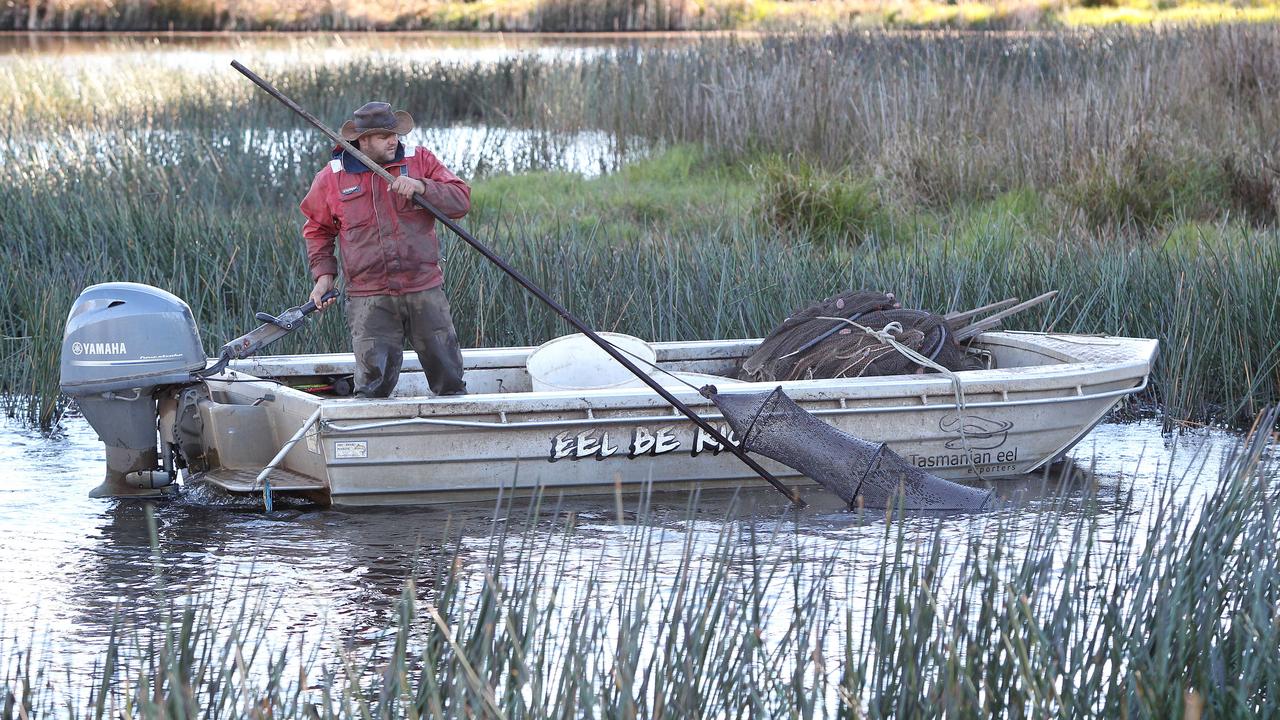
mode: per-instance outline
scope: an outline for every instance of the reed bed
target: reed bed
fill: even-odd
[[[937,309],[972,307],[1008,296],[1029,297],[1052,288],[1062,292],[1053,306],[1016,319],[1015,328],[1157,337],[1164,350],[1154,376],[1154,397],[1173,419],[1245,421],[1280,391],[1280,303],[1273,282],[1280,274],[1280,237],[1276,231],[1211,226],[1181,242],[1147,243],[1071,230],[1038,233],[1015,221],[965,219],[965,230],[907,228],[908,237],[867,238],[858,246],[842,247],[775,228],[747,213],[720,226],[691,223],[687,229],[642,227],[629,239],[608,231],[605,220],[589,215],[527,216],[494,203],[478,209],[470,227],[527,274],[595,326],[657,340],[760,336],[798,306],[847,288],[891,288],[908,304]],[[78,175],[76,191],[55,187],[38,194],[0,190],[10,239],[0,256],[0,296],[5,297],[3,374],[9,409],[46,424],[56,421],[61,405],[57,394],[59,343],[66,312],[79,290],[95,282],[129,280],[166,288],[191,304],[209,352],[253,326],[254,311],[275,311],[304,299],[310,287],[295,211],[249,201],[229,215],[214,195],[241,191],[217,171],[184,173],[162,169],[149,182],[126,181],[132,192],[120,193],[116,176]],[[535,344],[570,330],[459,241],[446,242],[446,272],[457,325],[466,347]],[[345,326],[332,312],[273,351],[321,352],[349,350]]]
[[[605,52],[479,61],[406,60],[396,52],[332,54],[299,44],[291,58],[267,67],[269,78],[319,116],[336,122],[369,97],[391,97],[431,125],[467,122],[568,132],[603,130],[622,142],[637,139],[651,145],[693,143],[712,153],[745,159],[762,152],[800,158],[874,181],[883,195],[910,206],[946,207],[1028,188],[1053,195],[1064,217],[1076,215],[1093,226],[1131,221],[1142,229],[1177,217],[1238,216],[1262,225],[1276,222],[1280,188],[1280,26],[1001,35],[841,33],[764,36],[758,39],[711,38],[683,47],[624,46]],[[188,72],[150,66],[143,62],[69,69],[46,61],[0,64],[0,93],[16,110],[1,121],[7,135],[83,129],[92,133],[142,126],[210,139],[301,125],[233,71]]]
[[[1174,419],[1245,421],[1280,395],[1280,303],[1273,288],[1280,264],[1277,230],[1280,28],[1230,28],[988,37],[839,34],[706,40],[686,48],[616,48],[606,52],[474,62],[399,59],[394,53],[359,54],[340,63],[301,44],[263,71],[286,92],[333,124],[368,97],[390,97],[428,126],[470,123],[527,130],[529,167],[560,168],[565,134],[600,131],[620,157],[642,147],[655,156],[644,193],[630,190],[628,172],[590,182],[557,173],[477,178],[472,229],[595,325],[657,340],[761,335],[799,305],[856,286],[889,288],[919,306],[946,309],[1059,288],[1056,305],[1018,320],[1019,327],[1152,336],[1164,341],[1153,394]],[[328,155],[328,145],[232,71],[164,70],[131,60],[79,68],[36,59],[0,63],[0,98],[14,103],[0,137],[8,182],[0,190],[5,243],[0,248],[0,357],[7,408],[47,425],[59,417],[56,361],[63,318],[78,290],[97,281],[130,280],[164,287],[191,303],[210,351],[251,326],[253,313],[299,303],[309,288],[295,205]],[[534,344],[567,330],[459,243],[449,247],[446,270],[464,345]],[[341,320],[333,313],[279,349],[334,352],[348,348]],[[593,188],[608,186],[616,204],[591,206]]]
[[[582,553],[572,519],[532,504],[521,521],[519,509],[496,508],[505,517],[479,551],[458,546],[451,561],[407,584],[382,642],[273,645],[265,628],[273,622],[271,599],[253,593],[236,603],[217,602],[211,589],[190,595],[165,587],[159,553],[153,620],[119,624],[95,659],[75,669],[8,634],[0,635],[0,712],[5,718],[74,717],[542,718],[547,717],[1059,717],[1273,717],[1280,680],[1279,645],[1280,561],[1273,550],[1280,535],[1275,461],[1263,431],[1229,458],[1216,481],[1172,476],[1149,507],[1137,509],[1123,484],[1106,495],[1084,477],[1070,480],[1040,508],[1008,507],[958,527],[954,518],[873,515],[860,521],[882,529],[877,550],[828,541],[822,556],[792,529],[792,519],[706,521],[693,500],[685,523],[652,523],[643,500],[633,525],[620,520],[606,558]],[[832,567],[854,550],[864,555],[867,571],[832,575]],[[1213,488],[1201,502],[1187,503],[1184,483],[1206,482]],[[695,542],[709,530],[719,539]]]
[[[904,203],[940,208],[1026,188],[1053,193],[1067,215],[1076,211],[1093,225],[1133,219],[1141,226],[1169,219],[1175,208],[1190,215],[1237,213],[1266,224],[1277,221],[1277,96],[1261,97],[1260,89],[1280,87],[1280,32],[1274,29],[1233,28],[1134,33],[1059,33],[1042,36],[945,36],[928,38],[872,33],[845,33],[812,38],[770,37],[760,42],[710,43],[641,60],[643,52],[621,53],[597,68],[581,68],[577,81],[550,75],[535,96],[559,118],[580,116],[583,123],[667,143],[687,142],[740,157],[761,151],[806,158],[873,180],[885,195]]]
[[[0,30],[54,31],[148,31],[325,30],[329,31],[426,30],[540,31],[544,32],[742,29],[849,26],[932,28],[1017,29],[1163,23],[1276,22],[1280,12],[1273,1],[1225,2],[1176,1],[1154,4],[1137,0],[1080,1],[1049,3],[1027,0],[951,3],[916,0],[889,3],[866,0],[699,0],[639,0],[623,2],[616,0],[50,0],[25,0],[0,7]]]

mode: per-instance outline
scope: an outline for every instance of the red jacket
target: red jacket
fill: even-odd
[[[303,227],[312,278],[337,273],[338,267],[334,256],[335,240],[340,252],[348,296],[399,295],[428,289],[442,284],[439,243],[435,230],[435,218],[425,210],[389,190],[388,183],[336,148],[332,162],[317,174],[300,207],[307,219]],[[453,220],[463,217],[470,208],[470,188],[424,148],[400,145],[396,159],[384,166],[392,175],[424,180],[427,188],[422,197]]]

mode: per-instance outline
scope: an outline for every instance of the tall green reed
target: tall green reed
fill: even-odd
[[[910,237],[870,237],[854,248],[811,241],[745,217],[711,227],[647,227],[628,239],[601,236],[601,226],[584,227],[554,218],[523,216],[519,210],[478,207],[469,225],[533,279],[596,326],[658,340],[760,336],[797,307],[847,288],[890,288],[909,304],[942,310],[975,306],[1008,296],[1029,297],[1052,288],[1062,291],[1056,303],[1014,320],[1012,327],[1156,337],[1164,349],[1154,376],[1154,394],[1173,418],[1246,420],[1280,392],[1280,304],[1272,285],[1280,269],[1280,244],[1275,230],[1224,229],[1221,235],[1190,246],[1128,242],[1121,234],[1096,236],[1071,227],[1045,234],[994,220],[958,242],[948,228],[912,230]],[[191,304],[209,352],[254,325],[254,311],[278,309],[305,299],[310,286],[293,197],[301,197],[303,177],[282,181],[277,199],[240,200],[258,171],[248,162],[234,175],[201,164],[149,167],[124,156],[107,172],[78,169],[61,177],[51,172],[49,190],[33,194],[28,187],[0,189],[9,241],[0,253],[4,384],[11,408],[45,424],[56,420],[59,343],[65,314],[78,291],[92,283],[122,280],[148,283],[170,290]],[[447,242],[446,276],[460,334],[466,346],[532,345],[570,330],[459,241]],[[350,344],[340,317],[330,312],[272,352],[347,352]]]

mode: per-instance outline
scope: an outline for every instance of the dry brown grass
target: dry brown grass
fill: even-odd
[[[612,31],[832,28],[858,26],[862,27],[1012,29],[1016,30],[1109,25],[1268,23],[1280,22],[1280,3],[1270,0],[1200,2],[1196,0],[1043,0],[801,0],[12,0],[0,6],[0,29],[37,30],[363,30]]]
[[[939,35],[931,37],[854,33],[809,37],[773,37],[760,42],[713,42],[642,61],[626,55],[574,77],[549,76],[536,93],[548,107],[581,109],[585,117],[569,123],[598,124],[665,142],[692,142],[717,152],[744,155],[762,151],[798,156],[874,178],[898,200],[937,206],[988,198],[1026,186],[1051,192],[1067,203],[1099,205],[1106,221],[1125,219],[1105,208],[1144,205],[1137,220],[1152,220],[1175,206],[1214,216],[1225,202],[1260,220],[1273,222],[1280,159],[1280,29],[1239,26],[1209,29],[1007,36]],[[644,91],[637,97],[612,90],[617,86]],[[574,98],[598,99],[587,105]]]

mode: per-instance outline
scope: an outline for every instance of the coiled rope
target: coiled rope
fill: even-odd
[[[891,347],[916,364],[936,370],[952,383],[959,420],[958,427],[961,441],[969,467],[978,479],[986,480],[974,461],[973,454],[964,430],[965,420],[965,401],[962,381],[954,372],[897,340],[896,335],[904,330],[900,322],[895,321],[887,324],[879,331],[846,318],[830,317],[824,316],[816,319],[830,320],[848,324]]]

